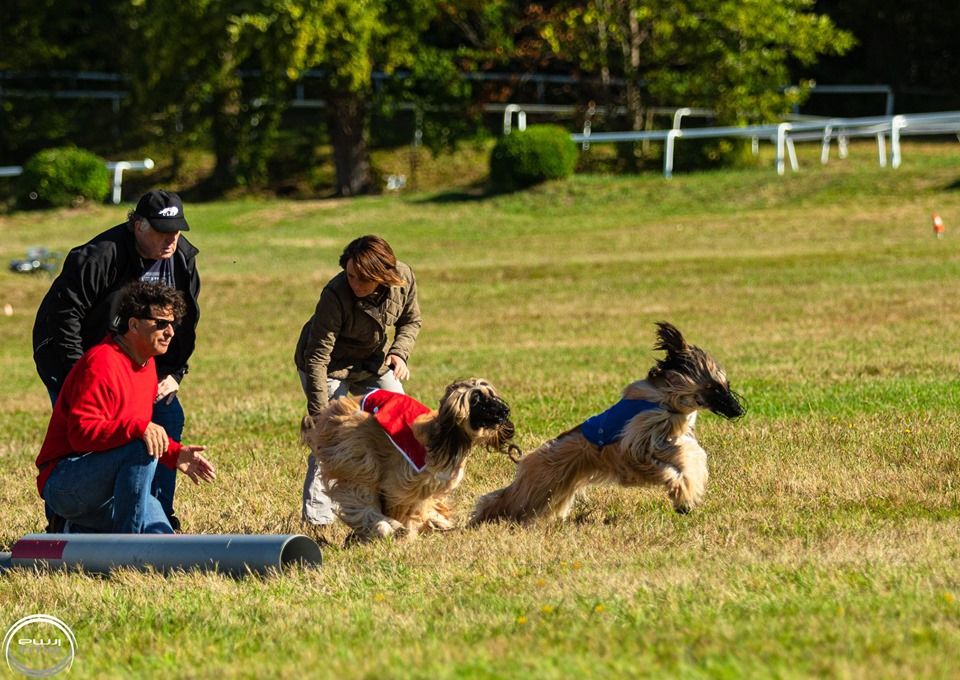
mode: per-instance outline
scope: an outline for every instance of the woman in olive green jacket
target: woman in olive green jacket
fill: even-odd
[[[352,393],[359,394],[377,388],[403,393],[401,381],[410,377],[407,363],[421,326],[421,320],[414,274],[409,266],[397,260],[389,244],[379,236],[367,235],[354,240],[343,251],[338,264],[344,269],[325,285],[313,315],[301,330],[294,358],[306,397],[308,414],[316,416],[330,400]],[[323,488],[317,465],[310,455],[303,496],[303,519],[312,524],[324,525],[333,522],[333,507]],[[391,343],[388,333],[390,327],[396,329]]]

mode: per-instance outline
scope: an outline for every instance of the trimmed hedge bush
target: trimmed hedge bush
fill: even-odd
[[[534,125],[523,131],[515,130],[498,141],[491,153],[490,162],[490,175],[493,186],[498,190],[507,191],[528,187],[546,180],[568,178],[573,172],[577,157],[577,148],[570,138],[570,133],[561,127],[553,125]]]
[[[104,160],[91,152],[72,146],[44,149],[27,160],[18,182],[19,205],[25,208],[64,207],[77,205],[86,201],[102,202],[109,191],[110,178]]]

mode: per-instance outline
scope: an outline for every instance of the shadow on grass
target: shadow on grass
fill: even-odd
[[[944,191],[956,191],[960,190],[960,177],[944,187]]]
[[[443,204],[464,203],[484,201],[521,192],[531,187],[519,187],[513,190],[495,188],[487,182],[483,182],[464,187],[441,192],[413,201],[416,203]]]
[[[492,198],[500,194],[489,185],[485,183],[476,183],[463,187],[438,192],[416,200],[415,203],[438,204],[445,204],[464,203],[482,201]]]

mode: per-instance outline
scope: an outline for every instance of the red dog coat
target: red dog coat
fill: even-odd
[[[361,410],[373,414],[397,449],[417,472],[422,471],[426,465],[426,449],[414,436],[411,425],[418,416],[431,412],[428,407],[409,396],[381,389],[376,389],[366,394],[361,401]]]

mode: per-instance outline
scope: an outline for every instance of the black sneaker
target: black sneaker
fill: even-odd
[[[181,533],[181,523],[177,515],[174,513],[168,516],[168,520],[174,533]]]

